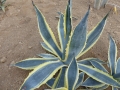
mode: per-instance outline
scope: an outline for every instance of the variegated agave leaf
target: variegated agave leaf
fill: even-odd
[[[42,42],[40,43],[43,48],[49,52],[55,54],[44,42]]]
[[[116,60],[117,56],[117,47],[114,39],[109,35],[110,39],[109,45],[108,56],[109,67],[111,71],[111,75],[117,80],[120,82],[120,68],[119,70],[120,66],[120,58],[117,59],[119,60]],[[113,86],[112,85],[112,90],[118,90],[118,88]]]
[[[94,90],[106,90],[108,88],[108,84],[107,86],[106,84],[102,86],[97,88],[96,89],[95,87],[91,89]]]
[[[87,59],[79,60],[77,62],[78,64],[82,64],[90,66],[94,66],[91,64],[91,61],[95,61],[101,64],[106,64],[106,62],[101,60],[97,58],[85,58]]]
[[[0,0],[0,10],[1,8],[4,13],[5,11],[5,4],[6,0]]]
[[[47,86],[49,86],[51,89],[55,81],[55,78],[52,78],[46,82]]]
[[[90,77],[88,77],[82,84],[82,86],[94,88],[96,88],[106,85],[102,83],[97,81],[94,79]]]
[[[69,89],[67,90],[75,90],[76,86],[76,85],[78,81],[79,74],[78,65],[75,59],[75,58],[76,57],[72,58],[70,65],[69,65],[67,70],[66,73],[66,80],[65,78],[66,83],[65,83],[67,88]]]
[[[72,0],[68,0],[68,4],[65,12],[64,19],[64,32],[66,44],[68,43],[70,34],[71,34],[72,26],[72,15],[71,11],[72,5]]]
[[[103,71],[104,72],[108,73],[108,72],[102,64],[96,61],[90,61],[93,66],[98,69]]]
[[[75,89],[76,89],[81,86],[82,86],[82,85],[84,78],[84,74],[86,74],[82,72],[80,73],[79,74],[78,80],[75,87]]]
[[[51,89],[44,89],[47,90],[68,90],[68,89],[64,87],[59,87],[61,88]]]
[[[67,46],[65,59],[64,63],[65,61],[68,65],[71,61],[70,60],[72,59],[69,59],[73,57],[71,57],[74,52],[75,56],[76,56],[82,51],[85,46],[86,42],[86,36],[87,26],[87,22],[90,8],[87,13],[86,13],[84,17],[79,24],[78,24],[73,32],[72,34],[71,32],[71,36]]]
[[[56,58],[52,59],[48,58],[50,59],[38,58],[28,58],[30,59],[26,59],[18,62],[13,66],[15,66],[22,69],[30,70],[34,69],[40,65],[41,65],[45,63],[57,61],[59,60]]]
[[[101,33],[102,34],[104,27],[106,23],[107,18],[109,14],[109,13],[100,21],[102,22],[98,23],[98,25],[94,28],[92,28],[94,29],[90,31],[87,35],[87,39],[85,47],[82,52],[83,53],[79,53],[76,58],[78,58],[84,54],[92,47],[93,47],[93,45],[97,42],[100,37]]]
[[[113,79],[119,84],[120,84],[119,79],[120,81],[120,70],[119,69],[120,65],[120,61],[119,58],[116,62],[117,52],[117,47],[115,43],[115,41],[110,35],[110,40],[108,54],[108,58],[109,64],[108,62],[109,66],[108,64],[109,68],[110,66],[111,74],[113,77],[110,78]],[[94,67],[92,67],[93,65],[96,69],[101,70],[98,72],[105,72],[104,75],[106,72],[106,76],[108,72],[101,63],[96,60],[89,60],[89,63],[87,60],[83,61],[82,60],[77,62],[80,64],[83,64],[89,66],[87,67],[91,67],[91,69]],[[102,85],[104,86],[102,86],[98,88],[99,87],[94,87],[94,89],[92,90],[95,90],[103,88],[106,88],[110,85],[108,83],[104,84],[106,83],[102,83],[105,81],[101,82],[100,81],[100,80],[95,79],[95,75],[93,79],[93,76],[90,80],[88,79],[87,78],[85,82],[84,80],[83,86],[85,86],[85,85],[89,87],[90,87],[89,85],[93,84],[93,85],[97,85],[97,83]],[[117,90],[120,86],[112,85],[111,83],[112,89],[113,90]],[[94,71],[94,75],[95,73],[96,77],[98,73]],[[91,72],[87,74],[93,73],[93,71],[91,70]],[[96,82],[94,83],[89,83],[91,82]],[[101,76],[103,79],[102,75]],[[106,77],[107,78],[109,75]],[[109,80],[111,79],[106,79]],[[91,88],[92,87],[94,86],[91,86]]]
[[[105,62],[96,58],[89,58],[82,60],[78,61],[78,64],[81,64],[89,66],[94,67],[98,69],[107,73],[109,72],[104,68],[105,67],[101,64],[107,64]],[[89,77],[82,83],[81,87],[82,86],[88,87],[95,90],[97,88],[102,88],[105,84],[98,81],[90,77]]]
[[[41,54],[37,54],[38,56],[43,58],[50,59],[59,59],[57,57],[52,54],[43,53]]]
[[[37,15],[38,23],[39,31],[42,38],[44,42],[60,59],[62,56],[62,54],[58,45],[55,38],[53,33],[50,28],[46,22],[45,18],[42,14],[40,10],[34,5],[34,2],[33,5],[35,9]]]
[[[116,72],[115,68],[116,70],[116,65],[117,51],[117,47],[113,38],[110,36],[110,41],[108,53],[108,58],[109,64],[111,71],[111,75],[114,75]]]
[[[93,67],[81,64],[78,64],[79,69],[84,72],[89,76],[97,81],[98,81],[105,84],[117,87],[120,87],[120,82],[119,82],[110,75],[108,73],[104,72],[103,71],[96,68],[93,68]]]
[[[44,64],[40,65],[32,71],[29,75],[25,80],[23,84],[20,89],[21,90],[32,90],[39,87],[43,84],[45,84],[48,80],[52,78],[55,73],[61,68],[65,66],[62,62],[58,61],[53,61],[55,62],[48,62]]]
[[[64,67],[60,70],[59,74],[55,80],[53,86],[52,84],[52,88],[56,89],[55,88],[65,87],[65,83],[66,85],[65,81],[65,77],[66,69],[68,68]]]

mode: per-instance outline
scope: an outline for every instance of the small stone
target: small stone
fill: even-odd
[[[93,9],[91,6],[90,8],[91,12]]]
[[[6,61],[6,57],[3,57],[0,61],[1,63],[5,63]]]
[[[19,42],[19,44],[22,44],[22,42]]]
[[[31,46],[27,47],[30,49],[33,47]]]

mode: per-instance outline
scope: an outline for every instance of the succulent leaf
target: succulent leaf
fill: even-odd
[[[71,39],[70,37],[70,41],[67,46],[66,53],[66,59],[65,57],[66,61],[65,59],[66,63],[70,63],[71,61],[70,60],[72,59],[70,59],[73,53],[74,53],[76,57],[80,52],[81,54],[81,52],[83,49],[85,45],[86,41],[86,35],[87,25],[87,21],[89,14],[89,10],[88,10],[84,17],[81,21],[76,27],[72,34]]]
[[[67,83],[66,82],[68,90],[74,90],[78,80],[79,74],[78,66],[76,61],[75,58],[73,58],[70,64],[67,69],[66,73],[66,77]]]
[[[116,69],[116,73],[120,73],[120,56],[117,61]]]
[[[120,79],[120,73],[116,73],[118,74],[114,74],[113,77],[116,79]]]
[[[5,11],[5,6],[6,8],[5,4],[6,0],[0,0],[0,10],[1,8],[4,13]]]
[[[108,72],[102,64],[96,61],[90,61],[92,65],[96,68],[105,72],[108,73]]]
[[[30,59],[26,59],[18,62],[13,66],[15,66],[22,69],[31,70],[37,67],[38,66],[43,64],[47,62],[58,61],[58,59],[51,59],[37,58],[28,58]]]
[[[46,82],[47,86],[49,86],[51,89],[54,83],[55,79],[55,78],[52,78]]]
[[[43,48],[49,52],[53,53],[53,51],[43,42],[40,43]]]
[[[110,75],[109,74],[102,71],[96,68],[93,68],[93,67],[81,64],[78,64],[79,69],[85,73],[92,78],[102,83],[113,86],[118,87],[120,87],[120,82],[119,82],[116,80]]]
[[[109,85],[106,85],[105,83],[105,85],[98,88],[94,88],[91,90],[106,90],[104,89],[108,88]]]
[[[40,10],[34,5],[34,2],[33,5],[35,9],[37,15],[38,23],[39,31],[42,38],[45,44],[56,54],[57,54],[57,55],[59,58],[63,56],[62,55],[59,47],[57,43],[53,33],[50,28],[46,22],[45,18],[42,14]]]
[[[78,58],[88,51],[98,40],[100,37],[103,31],[104,27],[106,23],[106,20],[109,14],[109,12],[102,20],[99,24],[98,22],[98,25],[92,30],[87,34],[87,38],[86,45],[82,52],[83,53],[81,53],[76,57]]]
[[[59,59],[57,57],[51,54],[41,53],[43,54],[38,54],[38,56],[43,58],[50,59]]]
[[[82,86],[89,87],[97,87],[95,88],[103,86],[104,84],[100,82],[99,82],[94,79],[90,77],[88,77],[82,84]]]
[[[91,62],[89,61],[95,61],[102,64],[107,64],[105,62],[97,58],[85,58],[87,59],[79,60],[77,62],[78,64],[82,64],[90,66],[92,66]]]
[[[75,89],[76,89],[80,86],[82,85],[84,78],[84,74],[86,73],[82,72],[80,73],[79,74],[79,78],[76,84]]]
[[[34,89],[39,87],[43,84],[45,84],[48,80],[52,78],[55,73],[61,68],[65,66],[62,62],[58,61],[53,61],[55,62],[49,62],[42,65],[40,65],[32,71],[29,75],[25,80],[23,84],[20,89],[21,90],[29,90]]]
[[[68,90],[68,89],[64,87],[59,87],[61,88],[51,89],[48,90]]]
[[[112,90],[118,90],[118,88],[114,87],[112,87]]]
[[[65,12],[64,19],[64,33],[65,37],[66,41],[65,39],[67,45],[67,42],[68,44],[70,33],[71,35],[72,25],[72,19],[71,21],[72,15],[71,16],[72,13],[71,12],[72,0],[68,0],[68,4]]]
[[[61,51],[64,52],[65,48],[65,41],[64,28],[64,16],[61,12],[60,14],[60,18],[58,24],[58,34],[60,42],[61,47]]]
[[[108,58],[109,64],[111,71],[111,75],[114,75],[116,72],[115,68],[116,70],[115,66],[116,68],[116,63],[117,51],[117,47],[113,38],[110,36],[110,40],[108,54]]]
[[[54,84],[53,84],[52,88],[56,88],[65,87],[65,80],[64,82],[65,78],[66,67],[62,67],[64,68],[61,68],[61,70],[59,74],[55,80]]]

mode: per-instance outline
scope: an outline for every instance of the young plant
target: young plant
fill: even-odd
[[[116,82],[120,83],[120,68],[119,70],[120,66],[120,58],[117,59],[119,60],[116,60],[117,56],[117,47],[114,39],[110,36],[109,48],[108,53],[108,65],[110,69],[111,73],[110,73],[114,80],[115,78],[116,80]],[[98,80],[98,81],[90,77],[88,77],[82,84],[81,86],[89,87],[94,90],[101,90],[106,89],[109,85],[106,84],[101,82]],[[103,65],[98,62],[94,61],[90,61],[90,64],[88,65],[93,66],[98,69],[103,71],[104,72],[109,73],[104,67]],[[118,87],[114,85],[112,86],[112,90],[118,90],[119,87]]]
[[[6,0],[0,0],[0,7],[5,13],[5,4]]]
[[[34,3],[33,3],[37,16],[39,31],[40,34],[44,42],[41,43],[42,47],[51,53],[52,54],[40,54],[38,55],[42,57],[40,58],[32,58],[26,59],[16,63],[15,66],[22,69],[29,70],[33,70],[28,76],[20,88],[20,90],[32,90],[39,87],[44,84],[47,83],[48,86],[54,89],[57,88],[61,88],[65,87],[69,90],[75,90],[82,83],[84,76],[84,72],[96,80],[100,80],[100,82],[102,82],[106,83],[110,85],[120,86],[120,84],[109,75],[103,72],[96,68],[92,68],[86,64],[90,62],[88,61],[96,61],[102,63],[104,62],[100,60],[95,58],[89,58],[85,60],[77,61],[78,58],[89,50],[97,41],[102,33],[103,29],[105,25],[108,14],[103,18],[101,22],[99,22],[95,28],[89,32],[87,34],[87,23],[90,10],[90,7],[87,12],[80,22],[72,32],[72,19],[71,21],[72,14],[71,9],[72,4],[71,0],[68,0],[68,4],[64,15],[60,13],[60,18],[58,24],[58,33],[61,49],[59,46],[56,41],[55,37],[52,31],[46,21],[45,18],[41,12],[35,5]],[[59,69],[58,76],[54,78],[52,77],[56,74]],[[80,73],[79,74],[79,70],[84,71]],[[108,80],[105,79],[107,78]]]

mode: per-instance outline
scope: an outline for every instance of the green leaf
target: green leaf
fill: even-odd
[[[68,3],[65,13],[64,18],[64,30],[65,34],[64,32],[66,40],[66,45],[68,43],[70,34],[71,34],[72,26],[72,19],[71,21],[72,16],[71,13],[72,15],[71,11],[72,5],[72,0],[69,0]]]
[[[18,62],[13,66],[15,66],[22,69],[30,70],[36,68],[38,66],[47,62],[49,62],[49,63],[53,61],[58,61],[58,59],[51,59],[37,58],[28,58],[30,59],[26,59]]]
[[[79,86],[83,85],[82,84],[84,79],[84,72],[80,72],[82,73],[79,73],[79,78],[75,87],[76,90]]]
[[[56,88],[65,87],[65,80],[64,82],[65,78],[66,67],[64,67],[62,68],[61,69],[59,74],[55,80],[54,84],[53,84],[52,88]]]
[[[100,87],[104,85],[103,83],[99,82],[94,79],[90,77],[88,77],[82,84],[82,86],[89,87]]]
[[[116,73],[120,73],[120,56],[117,61],[116,69]]]
[[[52,50],[43,42],[40,43],[43,48],[49,52],[53,53],[54,54]]]
[[[42,14],[40,10],[34,5],[34,2],[33,5],[35,9],[37,15],[38,23],[39,31],[42,38],[44,42],[56,55],[61,58],[62,56],[60,49],[57,43],[54,35],[50,28],[46,22],[45,18]]]
[[[65,41],[64,28],[64,15],[60,13],[60,18],[58,24],[58,34],[60,42],[61,48],[62,50],[60,51],[64,52],[65,48]]]
[[[109,64],[111,71],[111,75],[114,75],[116,73],[115,66],[116,68],[116,63],[117,51],[117,47],[113,38],[110,36],[109,48],[108,53],[108,58]]]
[[[118,90],[118,88],[114,87],[112,87],[112,90]]]
[[[68,89],[64,87],[59,87],[61,88],[51,89],[48,90],[68,90]]]
[[[116,80],[110,75],[109,74],[102,71],[96,68],[90,67],[92,66],[87,66],[82,64],[78,64],[79,69],[84,72],[89,76],[94,79],[102,83],[113,86],[118,87],[120,87],[120,82],[119,82]]]
[[[37,55],[43,58],[50,59],[58,59],[58,58],[51,54],[41,53],[43,54],[39,54]]]
[[[114,74],[113,77],[116,79],[120,79],[120,73],[116,73],[118,74]]]
[[[5,6],[1,6],[1,8],[3,11],[4,13],[5,11]]]
[[[91,90],[106,90],[106,87],[107,89],[109,85],[106,85],[105,83],[105,85],[98,88],[94,88]]]
[[[91,61],[95,61],[102,64],[106,64],[107,63],[97,58],[85,58],[87,59],[79,60],[77,62],[78,64],[82,64],[90,66],[91,66],[93,65],[89,62]]]
[[[66,70],[66,74],[67,86],[68,90],[74,90],[78,80],[79,72],[77,63],[75,59],[76,58],[73,58],[69,66],[68,67],[67,72]]]
[[[32,90],[39,87],[43,84],[44,84],[53,77],[54,74],[61,68],[65,66],[62,62],[58,61],[53,61],[55,62],[49,62],[42,65],[40,65],[32,71],[29,75],[25,80],[20,89],[21,90]]]
[[[81,53],[76,57],[78,58],[88,51],[98,40],[99,39],[101,34],[102,34],[106,21],[107,17],[108,17],[109,13],[108,13],[96,27],[87,34],[87,38],[86,45],[82,52],[83,53]]]
[[[96,61],[90,61],[92,65],[96,68],[105,72],[108,73],[108,72],[102,64]]]
[[[52,88],[53,84],[54,84],[55,78],[52,78],[46,82],[47,86],[51,88]]]
[[[66,53],[66,59],[68,60],[65,60],[67,64],[68,63],[72,62],[70,60],[72,59],[70,59],[73,53],[74,53],[76,57],[80,52],[81,54],[81,52],[83,49],[85,45],[86,39],[86,35],[87,25],[87,21],[89,14],[89,10],[88,10],[84,17],[81,21],[76,27],[73,33],[72,34],[71,39],[70,37],[70,41],[67,46]]]

